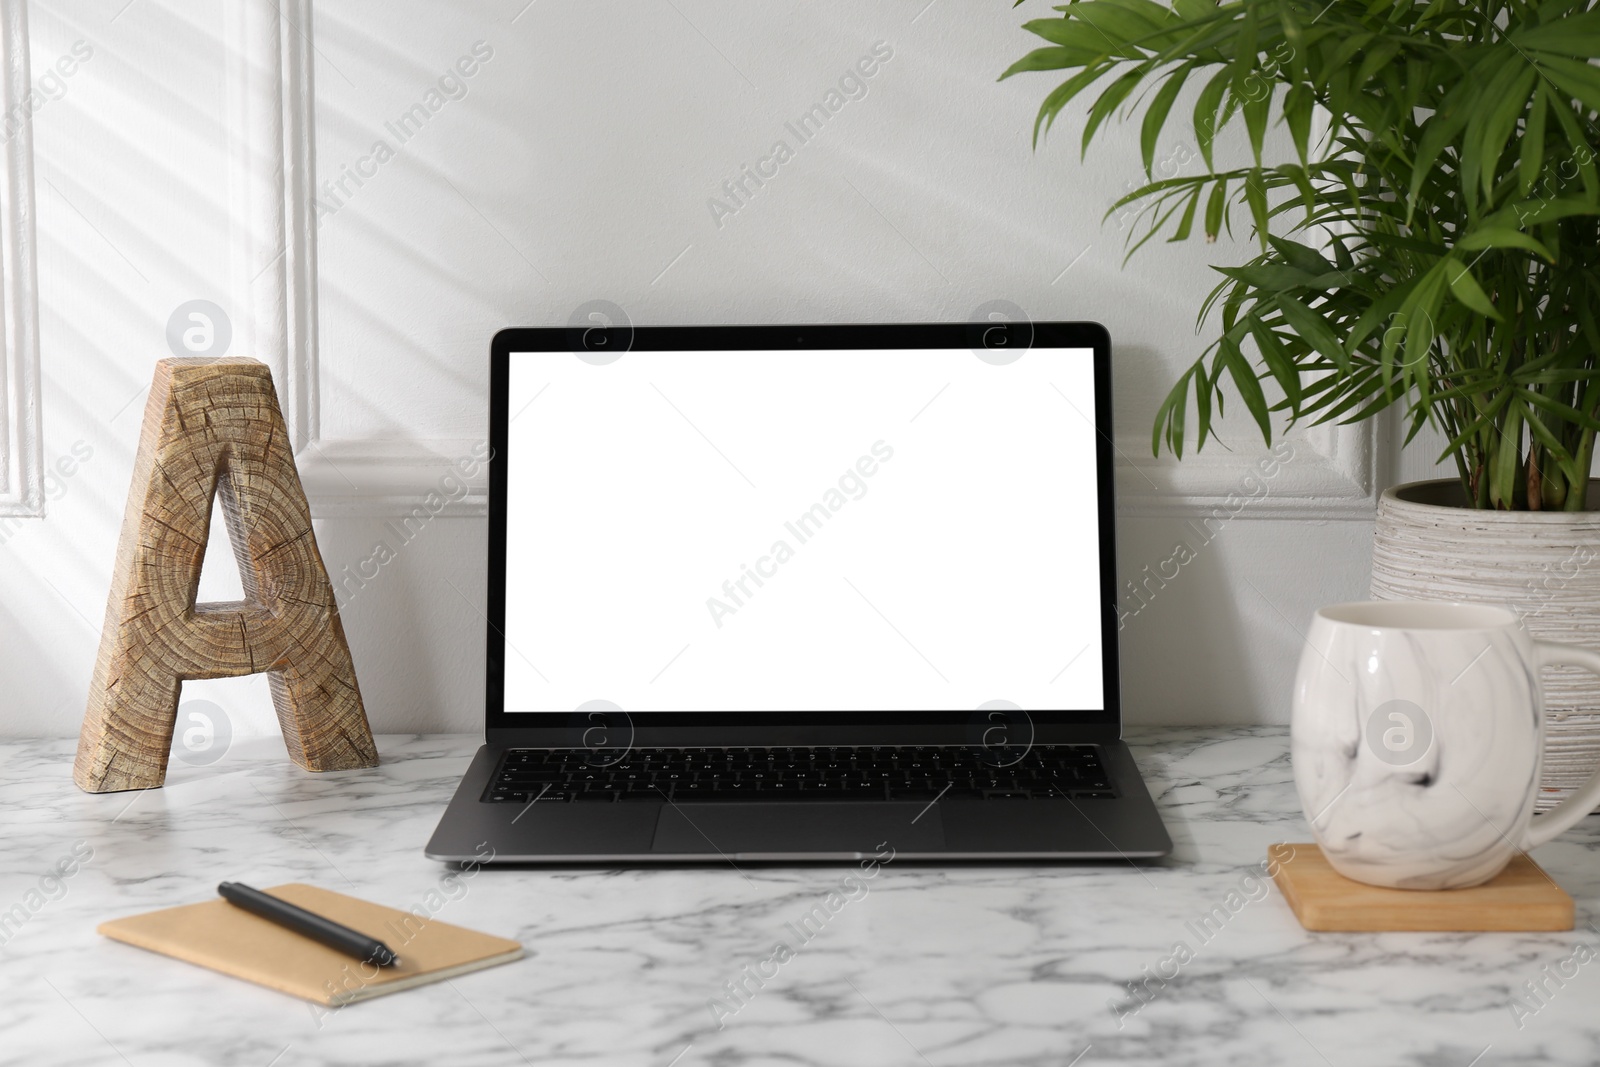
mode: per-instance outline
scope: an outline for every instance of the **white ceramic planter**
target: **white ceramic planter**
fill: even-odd
[[[1503,512],[1466,508],[1459,482],[1444,480],[1402,484],[1383,493],[1378,506],[1370,593],[1374,599],[1445,600],[1492,604],[1515,611],[1533,637],[1600,651],[1600,512]],[[1547,810],[1584,782],[1600,758],[1600,679],[1571,667],[1547,667],[1542,674],[1546,696],[1546,739],[1538,810]],[[1600,504],[1600,481],[1590,482],[1589,506]]]

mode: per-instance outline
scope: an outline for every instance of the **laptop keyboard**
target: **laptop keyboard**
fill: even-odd
[[[498,803],[614,803],[636,801],[729,801],[797,798],[924,801],[953,796],[1001,800],[1041,798],[1107,799],[1116,797],[1095,745],[1040,745],[1018,756],[976,746],[764,748],[657,748],[608,753],[579,749],[508,749],[482,799]]]

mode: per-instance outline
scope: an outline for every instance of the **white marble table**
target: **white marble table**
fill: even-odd
[[[1130,736],[1177,846],[1165,863],[941,868],[890,862],[840,911],[733,1014],[707,1005],[752,966],[847,873],[843,868],[725,867],[638,871],[487,869],[453,888],[420,850],[476,743],[470,737],[380,737],[381,768],[316,776],[290,766],[276,740],[241,743],[210,768],[174,764],[166,788],[141,794],[83,795],[71,784],[69,741],[0,744],[0,912],[12,916],[0,937],[0,1064],[255,1065],[262,1067],[363,1064],[897,1065],[1302,1064],[1450,1067],[1600,1063],[1600,930],[1600,819],[1589,819],[1535,856],[1578,901],[1579,930],[1545,935],[1306,934],[1258,870],[1269,842],[1310,840],[1291,786],[1286,730],[1274,728],[1139,729]],[[104,939],[94,926],[109,917],[209,898],[223,878],[264,886],[304,880],[403,908],[435,897],[439,919],[520,939],[530,950],[524,961],[321,1015],[300,1001]],[[64,883],[40,879],[74,853],[88,857]],[[1541,1000],[1529,998],[1526,982],[1543,983]]]

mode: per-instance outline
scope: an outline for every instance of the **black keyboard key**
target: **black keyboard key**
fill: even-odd
[[[566,772],[562,768],[538,764],[508,766],[501,774],[501,780],[529,781],[557,780],[565,776]]]

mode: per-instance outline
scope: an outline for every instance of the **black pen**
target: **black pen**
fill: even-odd
[[[380,966],[390,966],[400,962],[395,953],[382,942],[281,899],[240,883],[221,882],[217,890],[225,900],[258,916],[320,942],[343,953]]]

